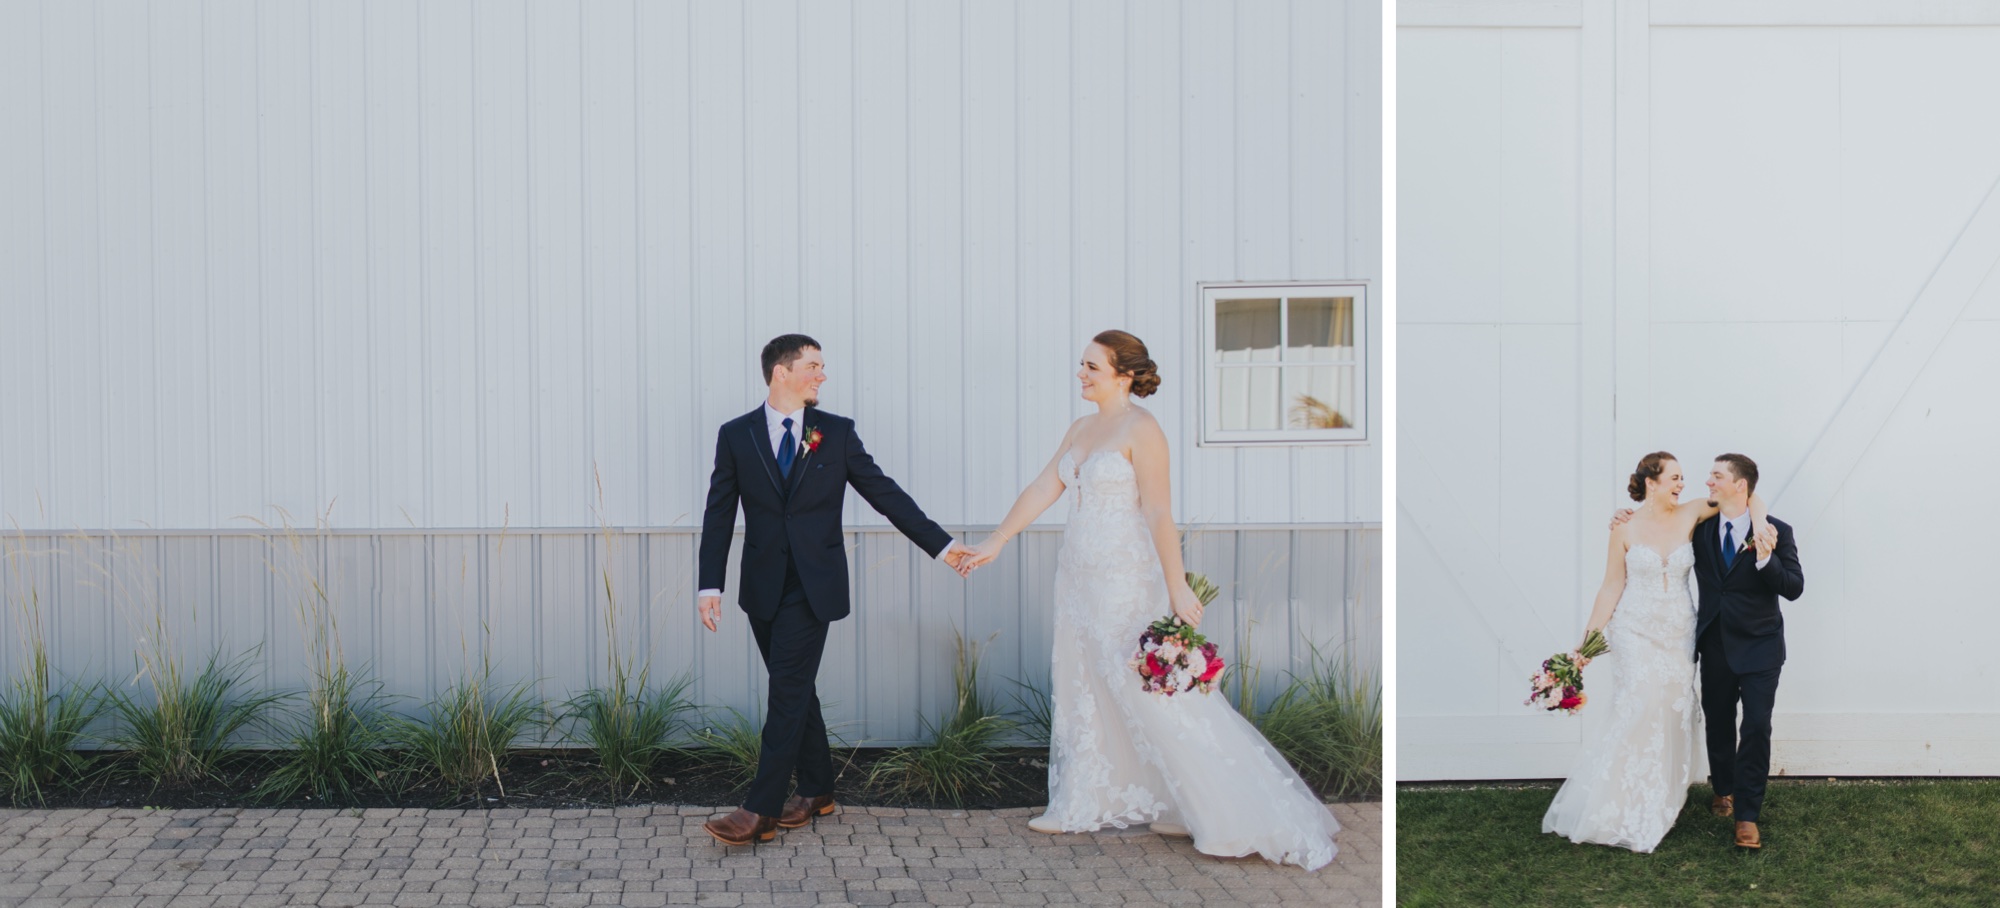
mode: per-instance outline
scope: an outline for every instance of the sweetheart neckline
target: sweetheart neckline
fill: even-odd
[[[1671,552],[1663,555],[1658,549],[1647,544],[1638,542],[1631,543],[1631,549],[1643,548],[1653,553],[1658,561],[1663,565],[1670,563],[1672,555],[1677,553],[1683,548],[1693,549],[1693,543],[1691,539],[1674,548]]]
[[[1074,449],[1065,451],[1062,459],[1074,464],[1070,472],[1073,480],[1080,479],[1080,471],[1083,465],[1100,456],[1107,455],[1118,455],[1120,460],[1124,460],[1121,452],[1116,449],[1108,449],[1095,451],[1088,455],[1081,461],[1075,460]]]

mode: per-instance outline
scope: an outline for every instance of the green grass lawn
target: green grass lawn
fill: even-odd
[[[1758,853],[1733,848],[1733,822],[1707,813],[1711,790],[1697,784],[1673,829],[1651,855],[1596,845],[1576,845],[1539,829],[1556,784],[1399,787],[1395,806],[1397,903],[1406,906],[1839,906],[2000,905],[2000,780],[1772,780],[1759,824],[1765,847]]]

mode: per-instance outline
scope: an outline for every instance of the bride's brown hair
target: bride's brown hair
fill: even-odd
[[[1664,471],[1664,463],[1678,459],[1670,453],[1661,451],[1646,455],[1639,463],[1637,470],[1630,477],[1628,484],[1628,493],[1634,502],[1641,502],[1645,500],[1647,480],[1660,478]]]
[[[1117,374],[1130,376],[1132,380],[1130,392],[1135,397],[1148,397],[1156,391],[1160,383],[1157,365],[1150,358],[1145,344],[1137,337],[1127,332],[1113,329],[1101,332],[1093,338],[1094,343],[1101,345],[1111,353],[1112,365]]]

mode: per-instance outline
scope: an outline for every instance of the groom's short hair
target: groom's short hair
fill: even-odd
[[[1735,476],[1740,479],[1746,480],[1748,484],[1747,493],[1754,493],[1758,482],[1758,469],[1754,461],[1742,454],[1727,453],[1717,457],[1716,462],[1729,464]]]
[[[801,334],[784,334],[772,339],[763,348],[761,358],[763,375],[767,385],[772,381],[775,366],[782,364],[789,368],[800,356],[806,348],[823,349],[819,343],[811,337]]]

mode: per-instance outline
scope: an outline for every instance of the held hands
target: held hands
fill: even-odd
[[[986,537],[979,546],[966,550],[961,560],[954,565],[962,577],[968,577],[973,571],[997,558],[1007,542],[1006,538],[996,533]]]
[[[961,563],[973,551],[955,539],[941,556],[941,560],[954,570],[960,572],[963,577],[966,572],[961,569]]]
[[[721,596],[701,596],[698,601],[698,614],[703,625],[711,632],[718,631],[716,622],[719,618],[721,610]]]

